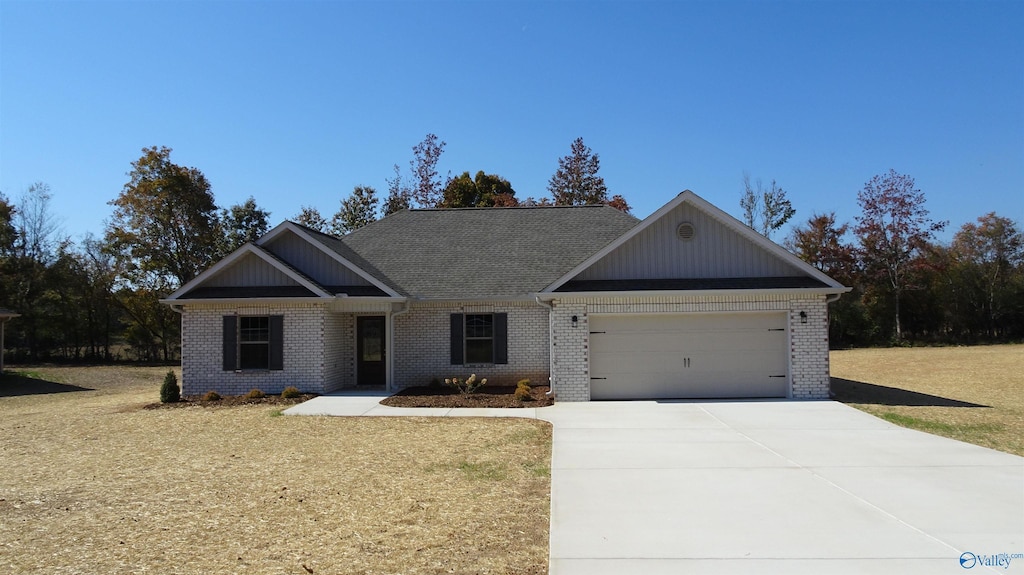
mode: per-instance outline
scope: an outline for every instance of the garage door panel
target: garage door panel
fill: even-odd
[[[750,314],[727,314],[595,316],[590,318],[591,334],[591,395],[593,399],[785,397],[788,390],[786,317],[784,313],[754,313]]]

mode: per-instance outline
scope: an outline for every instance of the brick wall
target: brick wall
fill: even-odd
[[[186,305],[182,314],[182,388],[184,395],[200,394],[213,390],[224,395],[239,395],[255,388],[270,394],[279,394],[286,386],[294,386],[305,392],[321,393],[325,391],[325,327],[327,312],[325,306],[318,304],[291,304],[270,306],[236,305],[192,306]],[[236,372],[223,370],[222,316],[235,315],[283,315],[284,369],[279,371],[257,370]]]
[[[824,295],[815,298],[795,299],[790,302],[789,322],[790,326],[790,362],[792,393],[793,399],[828,399],[830,387],[829,364],[828,313]],[[806,323],[801,319],[800,312],[806,312]]]
[[[328,392],[343,388],[355,386],[355,352],[354,315],[350,313],[327,313],[325,319],[325,359],[324,376],[325,382],[324,391]]]
[[[475,306],[454,304],[421,304],[413,306],[409,312],[394,317],[394,349],[389,351],[393,356],[394,365],[393,384],[395,389],[428,384],[432,378],[467,377],[473,372],[495,385],[514,385],[519,379],[528,378],[534,383],[547,383],[549,372],[548,324],[547,309],[533,302],[509,302],[483,306]],[[497,364],[454,366],[450,364],[450,317],[451,313],[508,313],[508,365]]]

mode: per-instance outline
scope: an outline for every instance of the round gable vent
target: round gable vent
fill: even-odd
[[[695,233],[695,229],[692,223],[687,222],[683,222],[678,226],[677,231],[677,235],[681,240],[685,241],[689,241],[694,237]]]

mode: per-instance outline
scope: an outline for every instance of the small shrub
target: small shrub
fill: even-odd
[[[288,386],[281,392],[281,397],[286,399],[297,398],[301,396],[299,389],[293,386]]]
[[[175,373],[169,370],[165,377],[160,390],[160,401],[163,403],[172,403],[180,401],[180,391]]]
[[[245,395],[246,399],[253,400],[260,399],[264,398],[266,394],[262,391],[258,389],[253,389]]]
[[[204,394],[200,399],[207,402],[212,401],[218,401],[222,399],[221,395],[216,392],[211,390]]]
[[[445,385],[457,388],[461,394],[471,394],[475,392],[481,387],[487,383],[487,379],[485,378],[477,380],[476,374],[471,374],[471,376],[465,380],[461,380],[457,378],[446,378],[444,381]]]
[[[429,385],[431,387],[439,387],[441,386],[441,382],[439,378],[435,377],[430,380]]]
[[[529,379],[523,379],[518,382],[514,395],[515,398],[520,401],[528,401],[533,399],[531,393],[531,388],[529,384]]]

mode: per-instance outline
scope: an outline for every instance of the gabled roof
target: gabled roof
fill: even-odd
[[[204,293],[200,290],[210,290],[215,288],[202,286],[225,270],[247,257],[254,257],[285,275],[298,285],[288,286],[263,286],[267,288],[287,288],[287,295],[277,295],[273,297],[302,297],[329,298],[334,297],[331,293],[301,272],[268,251],[254,244],[247,243],[236,250],[168,296],[164,301],[172,301],[186,299],[201,299],[193,292]],[[216,290],[212,292],[208,291],[202,299],[217,297],[247,297],[236,292],[228,292],[224,290]],[[239,288],[228,288],[234,290]],[[265,295],[258,297],[269,297]]]
[[[783,289],[815,289],[830,293],[842,293],[850,290],[836,281],[689,190],[685,190],[647,218],[590,256],[543,289],[544,293],[561,292],[662,291],[714,291],[736,289],[778,290]],[[683,203],[687,203],[720,223],[729,231],[745,239],[799,273],[805,279],[786,277],[686,278],[642,278],[603,280],[582,280],[578,278],[585,271],[674,211]]]
[[[340,242],[367,261],[373,262],[377,270],[410,296],[423,299],[482,299],[523,298],[556,280],[568,270],[637,224],[636,218],[608,206],[539,207],[403,210],[361,228],[341,238]]]
[[[289,221],[285,221],[257,240],[257,244],[264,245],[270,242],[280,234],[288,232],[294,233],[330,256],[341,265],[349,269],[378,288],[388,296],[396,297],[405,295],[399,286],[394,284],[373,265],[349,248],[338,238],[312,229],[297,223]]]

